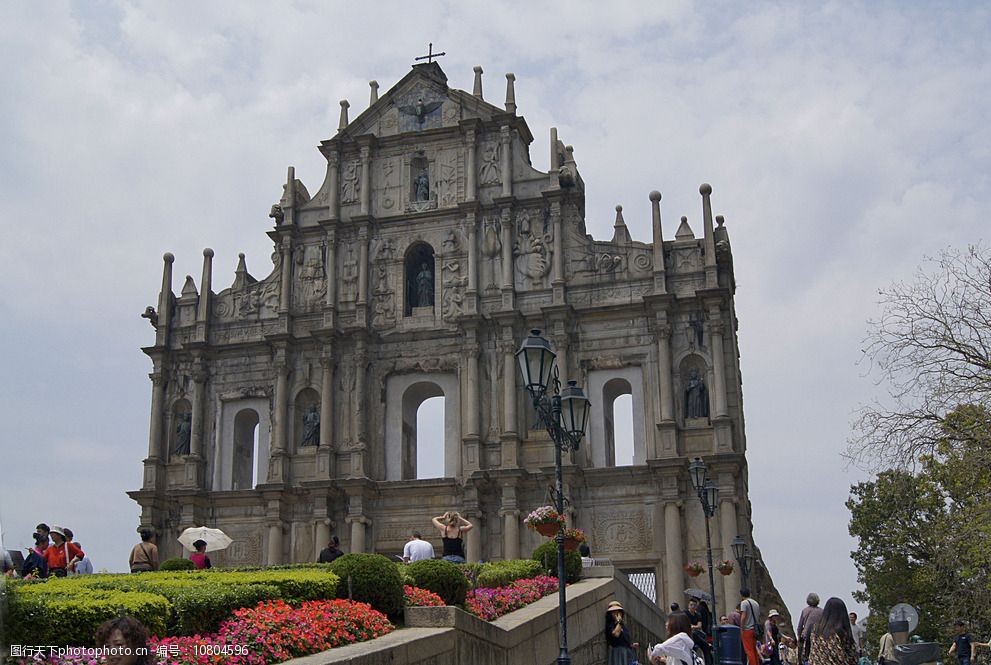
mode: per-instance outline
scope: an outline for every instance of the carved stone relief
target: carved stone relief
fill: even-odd
[[[442,308],[442,317],[444,321],[453,322],[463,313],[464,289],[468,279],[463,273],[461,262],[452,259],[443,265],[442,282],[443,287]]]
[[[448,98],[435,90],[422,86],[417,86],[405,94],[398,97],[395,105],[399,112],[398,117],[399,129],[400,133],[420,131],[441,126],[442,116],[441,107]]]
[[[341,302],[352,302],[356,300],[357,296],[357,284],[359,269],[357,259],[351,243],[347,243],[344,252],[342,275],[342,282],[343,288],[340,296]]]
[[[501,276],[501,260],[502,244],[501,237],[502,229],[501,222],[496,218],[482,217],[482,244],[481,251],[483,258],[481,268],[481,287],[483,291],[498,291]]]
[[[372,309],[372,326],[378,329],[387,329],[395,326],[396,320],[396,307],[395,292],[389,280],[389,270],[385,263],[379,263],[376,267],[375,285],[373,289],[374,297]]]
[[[439,206],[443,207],[456,205],[459,197],[459,153],[455,151],[444,151],[439,154],[436,164],[435,184],[436,198]]]
[[[225,527],[225,531],[232,536],[232,543],[225,549],[212,554],[215,564],[221,567],[253,566],[262,565],[261,536],[259,532],[248,532],[243,534],[233,533],[229,527]]]
[[[615,553],[645,551],[650,549],[650,537],[651,531],[649,522],[643,510],[605,510],[596,512],[592,528],[594,541],[598,551],[611,552]]]
[[[360,189],[361,166],[359,160],[352,160],[345,163],[343,169],[341,176],[341,196],[340,201],[345,204],[356,203],[359,201]]]
[[[525,209],[518,213],[516,223],[518,234],[514,248],[516,270],[523,280],[529,280],[530,286],[536,287],[541,286],[551,267],[551,249],[552,239],[550,234],[543,234],[533,228],[530,212]],[[521,288],[527,285],[521,282]]]
[[[303,311],[311,311],[319,308],[325,298],[327,285],[324,269],[324,248],[318,245],[297,246],[294,258],[297,282],[294,291],[293,298],[295,309]]]
[[[378,190],[374,199],[375,210],[382,214],[396,213],[401,210],[400,202],[402,197],[401,174],[401,160],[397,158],[386,158],[378,161],[376,179],[378,186]]]
[[[479,183],[482,185],[492,185],[501,183],[501,167],[499,161],[500,144],[494,142],[490,142],[482,144],[479,172]]]

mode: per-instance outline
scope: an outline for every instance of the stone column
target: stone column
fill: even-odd
[[[512,149],[510,127],[507,125],[501,127],[500,133],[501,147],[501,156],[502,196],[508,197],[512,195]]]
[[[314,548],[313,561],[318,560],[321,551],[330,541],[330,526],[326,517],[318,520],[316,527]]]
[[[467,532],[465,536],[466,540],[466,559],[468,563],[477,563],[481,558],[481,520],[479,514],[475,514],[468,518],[474,524],[474,528]]]
[[[328,211],[328,219],[336,221],[339,217],[339,194],[340,190],[339,175],[339,154],[335,151],[328,156],[328,178],[329,182]]]
[[[359,340],[355,352],[355,393],[354,424],[353,431],[355,432],[357,441],[363,444],[367,441],[366,426],[366,374],[368,358],[365,340]]]
[[[476,135],[475,130],[471,129],[466,132],[465,140],[467,148],[466,173],[466,201],[475,201],[477,198],[477,176],[476,153]]]
[[[174,258],[173,254],[166,252],[163,256],[163,273],[161,289],[158,301],[158,312],[159,319],[156,328],[156,345],[161,346],[166,345],[171,320],[173,295],[171,287]]]
[[[684,587],[682,527],[681,529],[681,501],[668,501],[665,505],[664,511],[665,517],[665,536],[666,550],[665,554],[666,572],[666,592],[669,599],[682,599]]]
[[[163,429],[165,390],[165,378],[162,374],[160,368],[156,367],[156,371],[148,375],[153,384],[148,452],[148,461],[160,461],[163,456]]]
[[[287,363],[277,365],[277,374],[275,394],[275,406],[273,416],[273,438],[272,453],[285,452],[286,448],[288,417],[288,380],[289,368]]]
[[[565,282],[563,248],[563,228],[560,202],[552,202],[550,208],[553,232],[552,280],[553,294],[555,304],[563,303],[564,295],[563,287]]]
[[[517,373],[514,343],[513,340],[503,341],[504,369],[503,383],[504,389],[504,413],[503,432],[509,434],[517,435],[517,398],[516,377]]]
[[[267,558],[266,566],[278,565],[282,563],[283,540],[282,527],[280,522],[269,525],[269,534]]]
[[[212,259],[214,255],[214,251],[210,248],[203,249],[203,261],[201,283],[201,288],[199,296],[196,321],[197,319],[196,336],[198,341],[206,341],[206,334],[209,318],[212,290]]]
[[[717,269],[715,254],[715,248],[714,233],[710,198],[712,189],[709,184],[704,183],[700,187],[699,191],[702,196],[703,202],[704,239],[705,259],[705,266],[706,288],[714,288],[718,286]]]
[[[722,549],[722,559],[735,562],[731,544],[738,532],[735,499],[730,497],[720,499],[720,533]],[[741,584],[740,570],[735,569],[731,575],[723,576],[724,606],[724,611],[728,611],[730,601],[735,598]]]
[[[672,328],[666,321],[657,325],[658,365],[660,396],[660,413],[662,422],[674,421],[673,388],[673,382],[670,343]]]
[[[477,222],[475,212],[469,212],[466,216],[466,222],[468,238],[468,271],[467,294],[472,301],[478,289],[478,257],[477,234]],[[472,303],[471,308],[472,313],[477,310],[476,306]]]
[[[652,256],[652,263],[654,287],[654,292],[658,294],[667,294],[665,269],[660,205],[661,193],[655,190],[650,192],[649,197],[652,209],[652,237],[653,241]]]
[[[727,404],[723,340],[724,324],[717,320],[711,320],[708,326],[708,332],[712,349],[712,353],[714,384],[713,395],[714,399],[713,409],[715,417],[727,417]],[[718,309],[714,315],[719,316]]]
[[[504,560],[516,559],[520,557],[520,511],[515,509],[502,509],[499,514],[503,517],[504,543]]]
[[[502,289],[510,291],[514,290],[513,269],[512,261],[513,257],[512,226],[510,212],[508,207],[502,210],[501,222],[502,230]]]
[[[290,236],[283,236],[281,243],[281,283],[279,303],[279,314],[288,313],[290,304],[290,295],[292,268],[292,241]]]
[[[363,224],[359,232],[359,265],[358,286],[357,305],[363,305],[367,304],[368,288],[369,258],[368,237],[368,229]]]
[[[336,255],[336,234],[334,229],[328,228],[326,232],[326,256],[325,261],[326,271],[326,296],[325,305],[332,309],[336,308],[337,282]]]
[[[195,458],[202,458],[203,444],[203,436],[205,416],[204,410],[205,406],[205,386],[208,379],[208,373],[200,366],[192,372],[193,384],[190,447],[190,454]],[[197,360],[196,364],[201,364],[202,360]]]
[[[465,347],[465,398],[466,402],[465,419],[465,428],[464,433],[466,437],[477,437],[479,433],[479,397],[478,374],[479,345],[474,340]]]
[[[370,210],[370,146],[362,146],[360,150],[361,165],[360,186],[360,214],[364,215],[368,215]]]
[[[333,394],[334,362],[332,351],[328,348],[325,355],[321,357],[320,362],[322,370],[320,417],[320,427],[319,446],[329,451],[333,445],[333,417],[334,411]]]
[[[567,335],[563,331],[563,326],[561,326],[561,330],[556,332],[553,338],[554,344],[554,349],[557,355],[555,362],[557,363],[560,379],[563,385],[567,385],[567,380],[578,378],[570,375],[570,368],[568,358],[569,343]]]
[[[360,553],[365,551],[366,523],[368,520],[363,516],[360,515],[356,516],[347,516],[346,521],[351,526],[351,553]]]

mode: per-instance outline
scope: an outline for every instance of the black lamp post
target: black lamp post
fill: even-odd
[[[547,340],[540,335],[540,330],[531,330],[531,334],[524,341],[516,355],[519,363],[524,383],[539,419],[555,444],[555,490],[556,510],[563,515],[564,507],[562,472],[562,451],[577,450],[586,430],[589,408],[589,400],[575,381],[568,381],[568,385],[561,389],[554,360],[556,356]],[[557,665],[570,665],[567,640],[564,533],[560,529],[556,537],[557,551],[557,567],[559,587],[559,620],[560,650]]]
[[[701,503],[705,518],[708,574],[712,607],[710,613],[710,634],[713,638],[713,658],[716,665],[720,662],[719,655],[719,640],[716,634],[716,618],[718,614],[716,606],[716,598],[713,569],[712,551],[709,519],[714,516],[718,495],[718,488],[709,480],[707,467],[701,458],[695,457],[689,465],[689,471],[693,487]]]
[[[734,556],[737,561],[740,568],[743,579],[743,585],[750,589],[750,573],[752,569],[753,560],[753,556],[746,542],[742,536],[738,535],[732,542],[731,546]]]

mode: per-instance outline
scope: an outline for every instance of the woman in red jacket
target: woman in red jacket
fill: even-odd
[[[44,556],[48,564],[50,576],[65,577],[70,570],[74,572],[76,563],[82,560],[84,553],[79,547],[67,540],[63,529],[58,526],[53,526],[50,533],[53,543],[44,552]]]

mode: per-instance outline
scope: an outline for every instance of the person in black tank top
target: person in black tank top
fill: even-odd
[[[432,522],[441,534],[443,547],[442,554],[442,559],[455,563],[462,563],[466,562],[463,541],[463,534],[473,529],[473,524],[455,511],[448,511],[442,515],[432,518]]]

